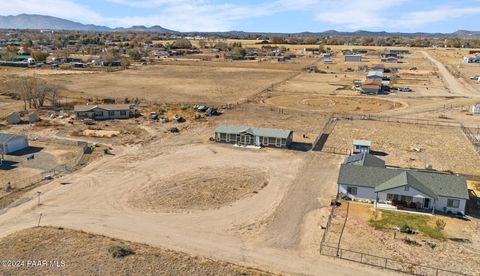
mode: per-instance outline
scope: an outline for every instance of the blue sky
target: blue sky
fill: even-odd
[[[480,30],[480,0],[315,0],[267,0],[263,1],[245,0],[228,0],[224,1],[214,0],[0,0],[0,15],[14,15],[22,13],[51,15],[80,22],[115,27],[127,27],[133,25],[158,25],[175,30],[184,31],[226,31],[231,30],[269,32],[301,32],[305,31],[316,32],[333,29],[341,31],[370,30],[374,31],[431,32],[452,32],[459,29]]]

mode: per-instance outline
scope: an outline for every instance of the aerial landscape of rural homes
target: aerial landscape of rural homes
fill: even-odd
[[[156,26],[109,29],[54,28],[5,26],[0,15],[0,250],[0,271],[6,275],[391,275],[406,273],[416,275],[480,275],[480,37],[478,33],[410,34],[364,32],[342,33],[337,32],[285,34],[234,32],[177,32]],[[35,23],[39,16],[18,15]]]

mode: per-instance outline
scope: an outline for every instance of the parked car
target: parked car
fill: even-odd
[[[176,121],[181,123],[186,121],[185,118],[177,114],[176,114],[174,118],[175,118]]]
[[[151,120],[157,120],[158,118],[158,113],[156,112],[150,112],[150,116],[149,116]]]
[[[173,127],[169,128],[169,131],[172,133],[178,133],[179,131],[180,130],[176,127]]]
[[[165,123],[169,121],[168,118],[164,117],[163,117],[158,120],[162,123]]]

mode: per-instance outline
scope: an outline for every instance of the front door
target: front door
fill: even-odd
[[[248,135],[246,135],[245,138],[245,145],[250,145],[250,138],[252,138]]]
[[[424,204],[423,208],[428,209],[430,205],[430,199],[429,198],[425,198],[424,200]]]

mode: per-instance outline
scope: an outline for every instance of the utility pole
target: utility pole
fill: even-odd
[[[38,198],[38,202],[37,206],[40,206],[40,198],[41,192],[39,191],[37,192]]]

